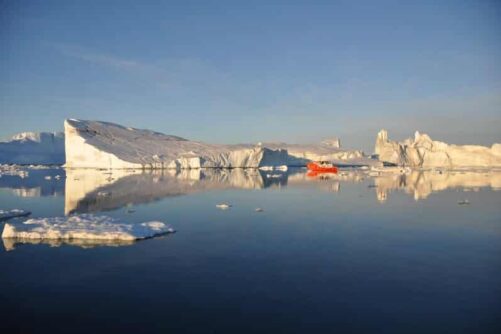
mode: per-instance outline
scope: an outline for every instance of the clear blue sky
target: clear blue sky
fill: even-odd
[[[27,130],[62,130],[63,118],[105,120],[216,143],[271,141],[313,142],[325,137],[340,136],[344,145],[371,150],[378,128],[388,128],[391,137],[401,138],[411,135],[417,129],[429,133],[432,137],[452,142],[490,144],[501,139],[501,1],[162,1],[13,1],[0,1],[0,137]]]

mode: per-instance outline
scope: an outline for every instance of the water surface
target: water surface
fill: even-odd
[[[1,327],[12,332],[103,332],[116,331],[202,333],[311,333],[315,332],[332,333],[496,333],[501,312],[501,191],[501,173],[493,171],[415,172],[406,175],[397,173],[372,173],[361,170],[344,170],[336,175],[309,176],[301,169],[286,172],[246,170],[208,170],[139,172],[47,169],[30,171],[25,178],[9,174],[0,176],[0,209],[22,208],[32,211],[32,217],[48,217],[84,213],[105,214],[133,223],[159,219],[171,224],[178,233],[135,243],[35,242],[4,240],[4,250],[0,251],[0,301]],[[218,210],[215,204],[228,201],[233,206],[228,210]],[[467,199],[469,204],[457,204]]]

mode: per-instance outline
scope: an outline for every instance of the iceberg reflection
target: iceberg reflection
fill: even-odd
[[[426,199],[430,194],[450,189],[461,189],[465,191],[471,190],[475,191],[481,188],[489,188],[493,190],[501,190],[501,171],[497,170],[457,171],[445,171],[441,170],[429,171],[418,171],[416,170],[406,174],[384,173],[373,178],[378,200],[382,202],[386,201],[389,193],[395,190],[402,190],[413,196],[415,200]]]
[[[88,169],[68,169],[66,175],[65,200],[65,214],[84,213],[112,210],[129,205],[145,203],[155,201],[165,197],[177,196],[195,193],[203,191],[229,189],[261,189],[273,186],[286,186],[289,173],[274,171],[273,174],[255,169],[200,169],[140,171],[136,170],[119,170],[107,171]]]

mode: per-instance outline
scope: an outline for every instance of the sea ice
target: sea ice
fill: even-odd
[[[98,216],[90,214],[83,214],[66,217],[39,218],[26,220],[25,222],[12,224],[6,222],[1,238],[39,239],[60,239],[64,240],[77,239],[110,240],[137,240],[150,238],[158,235],[175,232],[170,226],[162,222],[156,221],[147,222],[136,224],[128,224],[114,218],[107,216]]]
[[[11,210],[0,210],[0,221],[2,221],[17,217],[22,217],[27,216],[31,214],[31,212],[25,210],[19,209],[13,209]]]
[[[225,210],[229,209],[231,206],[230,204],[226,203],[220,203],[215,206],[220,209]]]

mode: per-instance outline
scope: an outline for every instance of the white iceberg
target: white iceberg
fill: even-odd
[[[146,130],[136,129],[106,122],[88,121],[70,119],[65,121],[66,161],[66,167],[73,168],[99,168],[116,169],[139,168],[143,169],[172,168],[202,168],[206,167],[219,168],[223,167],[228,168],[250,167],[257,168],[264,166],[280,166],[286,164],[288,153],[284,150],[273,150],[257,146],[253,147],[249,145],[218,145],[192,141],[179,137]]]
[[[106,122],[91,121],[68,119],[65,123],[66,167],[71,168],[139,169],[188,169],[211,168],[254,168],[286,170],[288,166],[306,166],[307,162],[314,160],[329,160],[341,165],[370,165],[379,164],[379,161],[367,157],[360,151],[346,151],[339,148],[339,140],[329,140],[319,144],[309,145],[291,145],[282,143],[225,145],[210,144],[188,140],[177,136],[168,135],[148,130],[136,129]]]
[[[427,134],[420,134],[417,130],[413,139],[408,139],[403,142],[389,141],[387,130],[381,130],[377,136],[375,147],[375,152],[378,156],[380,161],[400,166],[421,167],[425,168],[436,167],[452,168],[463,167],[501,167],[501,144],[495,144],[489,147],[474,145],[452,145],[438,141],[433,141]]]
[[[47,239],[66,240],[81,239],[104,240],[121,240],[130,241],[150,238],[155,236],[175,232],[170,226],[162,222],[156,221],[147,222],[136,224],[130,224],[124,223],[117,219],[107,216],[98,216],[90,214],[84,214],[66,217],[58,217],[30,219],[24,222],[15,224],[6,223],[1,237],[5,239],[11,238],[28,239]]]
[[[12,137],[10,141],[0,142],[0,163],[11,164],[64,164],[65,158],[64,133],[54,133],[42,132],[38,133],[32,132],[23,132]]]

